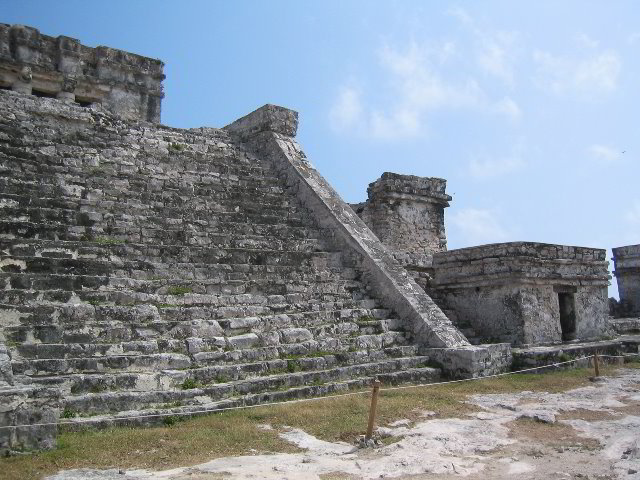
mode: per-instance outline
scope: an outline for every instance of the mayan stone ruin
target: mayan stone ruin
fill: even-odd
[[[607,338],[606,349],[639,351],[637,342],[611,340],[618,333],[628,333],[633,326],[610,321],[607,297],[608,274],[605,250],[518,242],[447,251],[444,209],[450,205],[445,180],[387,173],[370,185],[368,201],[350,207],[311,165],[296,140],[298,113],[269,104],[222,128],[173,129],[160,123],[163,62],[106,47],[89,48],[68,37],[48,37],[32,27],[0,25],[0,301],[0,426],[15,426],[0,430],[0,451],[53,447],[61,418],[72,428],[162,423],[162,414],[185,413],[322,395],[368,386],[375,377],[387,384],[435,381],[442,378],[468,378],[509,371],[515,358],[531,359],[539,354],[527,347],[556,344],[544,359],[570,349],[589,349],[584,342]],[[622,303],[638,316],[637,246],[616,249],[615,259]]]

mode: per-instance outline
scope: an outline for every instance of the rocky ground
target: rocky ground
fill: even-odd
[[[460,476],[470,480],[512,478],[516,476],[521,480],[534,479],[640,479],[640,370],[625,370],[618,377],[604,378],[586,387],[559,393],[522,392],[510,394],[475,395],[468,400],[482,410],[462,418],[432,419],[430,412],[423,412],[423,420],[413,422],[400,420],[377,430],[384,444],[378,448],[358,448],[348,444],[325,442],[297,429],[289,429],[279,434],[286,440],[304,449],[304,453],[260,455],[220,458],[200,465],[158,472],[123,470],[91,471],[85,469],[60,472],[49,480],[133,480],[152,479],[197,480],[230,478],[239,479],[366,479],[383,478],[420,479],[442,479]],[[269,424],[260,426],[269,430]]]

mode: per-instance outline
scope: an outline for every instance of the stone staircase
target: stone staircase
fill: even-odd
[[[60,408],[64,417],[108,423],[118,416],[132,417],[140,413],[188,412],[325,394],[368,385],[374,376],[386,383],[431,381],[440,377],[393,312],[373,298],[358,266],[359,259],[335,247],[330,232],[319,227],[266,163],[235,142],[223,129],[182,130],[126,121],[100,111],[65,105],[62,112],[54,100],[0,91],[0,264],[0,327],[10,354],[15,381],[57,389],[64,396]]]

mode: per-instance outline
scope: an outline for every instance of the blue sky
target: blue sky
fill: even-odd
[[[446,178],[453,201],[446,213],[449,248],[503,241],[526,240],[608,248],[640,242],[640,120],[640,3],[633,1],[531,1],[435,2],[413,1],[142,1],[63,1],[0,0],[0,22],[28,24],[49,35],[69,35],[90,46],[107,45],[164,60],[166,75],[162,122],[177,127],[222,126],[268,102],[300,111],[299,140],[314,165],[350,203],[365,200],[367,185],[385,171]]]

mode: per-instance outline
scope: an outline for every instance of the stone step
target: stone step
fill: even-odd
[[[173,229],[198,227],[207,231],[220,232],[219,228],[221,224],[238,223],[246,222],[265,225],[282,224],[301,227],[314,225],[308,213],[286,209],[279,209],[275,211],[260,211],[256,208],[253,212],[231,211],[222,212],[207,210],[194,210],[186,208],[181,217],[173,217],[161,215],[131,215],[124,213],[115,214],[111,213],[87,212],[56,208],[30,207],[12,207],[6,206],[1,209],[3,219],[7,222],[54,223],[70,226],[91,226],[98,224],[121,228],[168,228]]]
[[[302,389],[296,392],[289,392],[285,398],[299,398],[308,395],[312,392],[316,395],[321,394],[318,389],[328,383],[347,382],[351,385],[366,386],[370,384],[373,377],[377,377],[389,384],[410,381],[432,382],[439,379],[440,373],[438,369],[421,366],[428,360],[423,356],[413,359],[398,359],[305,372],[284,373],[225,383],[218,383],[203,387],[181,390],[163,390],[136,392],[106,392],[67,396],[64,400],[66,411],[88,415],[120,412],[133,409],[140,410],[156,407],[173,408],[180,402],[186,406],[201,406],[213,401],[241,396],[261,394],[270,401],[281,396],[277,395],[293,389]]]
[[[182,271],[168,267],[150,271],[126,271],[118,270],[107,275],[85,275],[11,272],[11,267],[16,264],[6,264],[4,267],[10,272],[0,272],[0,282],[6,290],[0,292],[0,297],[5,294],[12,298],[12,290],[25,290],[25,298],[34,298],[28,294],[37,291],[43,293],[50,291],[81,291],[97,287],[102,291],[126,291],[166,295],[177,289],[184,293],[226,294],[251,293],[254,286],[258,288],[269,282],[271,288],[266,288],[260,291],[281,294],[292,293],[304,288],[306,292],[364,291],[365,287],[357,279],[358,273],[346,267],[343,271],[334,267],[329,267],[306,272],[293,266],[279,266],[272,268],[263,265],[229,264],[214,264],[208,269],[200,268],[196,271]],[[320,285],[321,290],[306,287]],[[46,295],[41,299],[46,301]]]
[[[229,312],[236,313],[242,309],[222,311],[215,307],[211,308],[212,314],[201,308],[172,309],[169,313],[150,305],[140,305],[133,307],[98,307],[97,313],[93,305],[79,304],[55,309],[50,306],[27,306],[1,305],[0,314],[5,325],[4,332],[7,341],[14,345],[25,343],[107,343],[159,339],[184,339],[194,337],[210,337],[248,333],[260,333],[289,328],[305,328],[314,330],[316,336],[354,333],[361,330],[358,324],[362,318],[381,317],[377,332],[401,329],[403,324],[389,319],[387,310],[371,308],[348,308],[340,310],[320,309],[309,312],[310,304],[285,305],[276,314],[268,307],[250,309],[254,316],[220,318]],[[362,333],[372,333],[370,323]]]
[[[50,193],[52,198],[62,195],[76,196],[74,185],[84,185],[87,190],[99,190],[108,197],[117,197],[115,187],[125,186],[131,189],[118,192],[126,198],[134,198],[145,192],[153,193],[162,192],[167,199],[172,192],[208,194],[217,190],[221,187],[242,187],[251,191],[277,194],[283,192],[282,182],[275,176],[269,173],[256,173],[241,166],[193,164],[193,168],[182,170],[175,169],[169,173],[155,171],[146,173],[130,171],[130,166],[117,163],[103,163],[97,166],[84,166],[80,168],[71,168],[65,165],[54,166],[43,164],[33,164],[27,159],[17,159],[5,156],[0,152],[0,180],[5,179],[4,184],[9,187],[6,191],[11,194],[35,188],[38,184],[42,186],[43,192]],[[160,166],[154,170],[169,170]]]
[[[265,249],[280,251],[325,251],[331,249],[329,242],[320,235],[315,237],[311,235],[304,237],[297,236],[288,238],[280,236],[242,235],[217,234],[219,235],[208,235],[211,245],[187,245],[183,244],[167,245],[158,245],[127,243],[127,248],[151,250],[162,250],[182,252],[186,250],[195,252],[205,248]],[[70,241],[66,240],[42,239],[0,238],[0,251],[8,255],[76,258],[86,256],[106,256],[111,255],[114,248],[123,249],[125,244],[116,241],[98,240]]]
[[[403,323],[396,319],[381,319],[375,333],[369,329],[361,329],[355,319],[328,319],[321,316],[309,317],[310,321],[283,322],[276,326],[272,323],[262,322],[259,317],[250,317],[229,323],[230,327],[224,328],[219,322],[208,320],[186,323],[160,321],[149,323],[99,322],[40,325],[35,326],[15,325],[6,327],[5,334],[8,344],[23,356],[41,358],[64,358],[64,353],[77,351],[98,352],[129,352],[131,345],[144,345],[147,353],[161,352],[194,354],[204,352],[199,358],[216,359],[220,356],[208,353],[234,349],[253,348],[257,346],[274,346],[311,341],[318,341],[328,346],[336,342],[336,346],[353,345],[357,347],[380,348],[391,343],[403,345],[413,337],[405,332]],[[70,345],[69,349],[54,345]],[[83,344],[94,345],[87,348]]]
[[[169,334],[153,339],[120,341],[114,338],[109,342],[104,342],[99,336],[89,343],[78,342],[58,343],[33,343],[25,342],[14,347],[14,360],[42,359],[95,358],[118,355],[138,355],[162,353],[180,353],[192,355],[195,361],[217,361],[224,352],[232,349],[260,345],[275,346],[279,348],[285,345],[313,340],[322,341],[329,339],[338,339],[340,348],[354,345],[358,348],[386,348],[393,345],[404,345],[410,336],[401,329],[401,321],[393,319],[378,320],[378,327],[374,332],[368,328],[362,328],[355,322],[329,323],[311,326],[303,324],[286,324],[277,329],[270,325],[260,325],[255,328],[255,322],[244,328],[223,328],[210,321],[203,321],[198,325],[186,325],[192,335],[186,336],[180,325],[171,325],[162,332]],[[72,325],[65,330],[65,335],[72,339],[75,329],[82,329],[82,334],[87,335],[87,331],[97,328],[95,324],[87,325]],[[143,324],[138,328],[146,328]]]
[[[17,238],[28,239],[40,239],[74,241],[92,241],[104,244],[125,243],[136,244],[179,245],[193,245],[210,246],[214,244],[221,235],[240,236],[245,235],[267,237],[277,237],[290,239],[305,238],[328,238],[328,235],[321,230],[309,226],[291,225],[282,223],[266,224],[251,224],[244,222],[229,222],[217,223],[214,232],[208,225],[192,224],[187,231],[183,228],[167,228],[96,225],[88,226],[71,226],[53,223],[48,223],[24,221],[9,221],[0,217],[0,238],[11,239]]]
[[[98,198],[92,200],[63,198],[53,199],[42,197],[35,200],[29,195],[17,195],[2,193],[0,197],[0,212],[5,216],[16,215],[34,209],[53,210],[61,212],[57,218],[48,213],[50,219],[76,219],[84,225],[94,222],[113,222],[121,219],[138,218],[158,225],[160,218],[165,218],[168,225],[177,224],[179,219],[197,221],[210,217],[215,218],[221,214],[230,213],[278,216],[285,218],[294,215],[300,216],[308,215],[307,210],[289,202],[281,195],[266,196],[254,194],[250,202],[245,192],[244,198],[239,195],[227,199],[216,194],[216,200],[210,200],[206,197],[183,197],[183,201],[178,206],[148,199],[145,205],[139,201],[127,202],[123,199],[118,201],[110,201]]]
[[[25,358],[12,359],[13,375],[26,375],[30,377],[55,374],[115,372],[119,371],[138,372],[150,372],[169,369],[191,369],[199,366],[219,364],[225,353],[234,350],[274,349],[280,355],[290,355],[303,354],[310,349],[332,352],[345,352],[363,350],[381,351],[385,348],[408,345],[407,335],[402,332],[388,332],[377,335],[364,335],[321,338],[313,341],[308,334],[303,342],[291,331],[304,329],[289,329],[289,332],[284,332],[279,336],[283,343],[279,343],[277,332],[270,332],[264,335],[248,334],[226,337],[219,337],[220,346],[214,351],[200,352],[192,357],[185,353],[151,353],[153,342],[128,342],[129,348],[139,348],[128,353],[117,354],[118,345],[113,345],[111,350],[98,347],[85,349],[77,348],[67,348],[68,344],[49,345],[47,353],[62,355],[71,352],[82,353],[81,357]],[[274,341],[274,333],[278,343],[267,344]],[[28,346],[23,346],[22,351],[28,350]],[[99,352],[107,352],[102,356]]]
[[[66,158],[62,156],[30,152],[25,149],[12,147],[5,144],[0,144],[0,174],[21,172],[20,177],[47,181],[53,177],[65,176],[83,180],[83,183],[99,183],[110,177],[128,177],[148,182],[151,177],[166,183],[167,188],[180,186],[180,178],[175,178],[175,172],[179,171],[182,176],[186,177],[192,182],[200,180],[204,183],[222,181],[229,184],[247,182],[254,182],[259,179],[266,185],[279,185],[280,181],[268,165],[266,169],[258,158],[253,157],[250,163],[244,163],[235,158],[231,159],[213,154],[203,155],[199,158],[190,157],[186,153],[176,156],[154,158],[156,164],[145,167],[136,167],[116,159],[111,160],[103,157],[97,166],[94,162],[83,164],[78,162],[77,158]],[[79,148],[79,154],[84,154],[83,150]],[[74,148],[71,144],[64,148]]]
[[[179,286],[179,290],[172,290],[165,294],[146,293],[129,290],[93,290],[87,289],[79,290],[24,290],[18,289],[0,290],[0,299],[11,308],[22,305],[49,305],[86,303],[93,305],[124,305],[148,304],[160,307],[217,307],[224,316],[239,316],[233,313],[237,306],[255,305],[261,308],[253,312],[242,310],[241,316],[267,313],[283,313],[287,311],[299,311],[301,305],[313,305],[333,303],[346,305],[353,301],[367,300],[368,292],[360,289],[347,292],[319,293],[301,291],[283,294],[275,294],[239,292],[212,294],[188,293]],[[285,298],[296,298],[292,308],[285,308],[289,303]],[[280,302],[273,301],[279,297],[284,299]],[[246,297],[258,300],[245,300]],[[221,318],[217,314],[214,318]]]
[[[121,377],[137,376],[138,388],[142,385],[162,385],[166,388],[173,388],[177,381],[180,385],[188,374],[202,382],[205,378],[214,379],[222,374],[238,379],[238,374],[238,365],[247,364],[246,371],[255,375],[255,364],[273,361],[294,361],[293,365],[285,364],[288,370],[294,371],[315,368],[318,357],[324,357],[331,365],[339,361],[341,365],[350,365],[390,358],[412,357],[418,355],[418,347],[413,344],[404,344],[392,341],[380,348],[368,348],[360,341],[355,340],[350,343],[341,343],[336,339],[327,338],[314,341],[308,341],[297,344],[283,344],[276,346],[239,349],[226,349],[216,352],[198,352],[191,355],[169,352],[140,354],[138,359],[135,355],[60,359],[16,359],[13,366],[16,377],[29,373],[28,381],[53,385],[63,384],[71,379],[93,378],[92,385],[101,378],[106,379],[99,383],[107,382],[113,386],[121,383]],[[105,368],[105,366],[127,365],[131,371]],[[180,370],[170,370],[168,364],[179,365]],[[153,369],[152,365],[168,367],[163,369]],[[140,344],[139,349],[146,348]]]
[[[280,328],[302,325],[317,325],[339,321],[354,321],[369,328],[370,323],[389,318],[391,314],[390,310],[379,307],[377,301],[370,299],[335,302],[324,302],[304,301],[296,295],[291,295],[287,298],[297,297],[294,302],[286,302],[282,296],[265,297],[254,302],[249,299],[238,299],[244,304],[228,305],[185,306],[166,304],[136,304],[128,305],[73,303],[35,303],[31,305],[24,303],[0,304],[0,313],[4,314],[3,325],[8,328],[19,325],[28,326],[44,326],[57,325],[70,327],[75,324],[82,325],[99,325],[131,326],[135,327],[168,324],[166,331],[179,324],[193,324],[201,321],[216,322],[221,328],[235,330],[246,328],[246,325],[262,324],[270,328]],[[267,307],[249,316],[234,316],[234,307],[240,309],[244,307]],[[277,312],[273,313],[268,310],[272,306]]]
[[[179,278],[168,278],[161,274],[151,280],[131,279],[124,276],[102,275],[69,275],[38,273],[0,273],[0,281],[8,290],[0,290],[0,303],[15,303],[18,297],[37,299],[37,295],[28,294],[63,291],[84,293],[85,289],[100,289],[101,294],[111,291],[121,293],[125,292],[164,295],[178,295],[188,293],[211,295],[245,294],[284,295],[299,292],[307,294],[342,294],[350,296],[355,292],[367,293],[364,285],[357,280],[339,278],[338,274],[325,270],[317,273],[310,273],[291,271],[281,268],[275,271],[251,275],[235,273],[217,272],[215,268],[206,273],[216,277],[207,279]],[[113,275],[122,275],[126,273],[119,270]],[[169,275],[168,269],[161,272]],[[15,290],[20,290],[16,296]],[[43,295],[42,300],[47,300]]]
[[[202,415],[231,408],[274,403],[307,398],[339,394],[370,387],[374,379],[378,379],[385,385],[418,384],[434,383],[440,379],[439,369],[424,367],[386,373],[381,373],[368,377],[363,377],[342,381],[323,383],[319,381],[315,384],[299,387],[288,388],[284,387],[275,391],[246,395],[213,402],[193,403],[183,407],[183,401],[176,395],[177,400],[147,403],[148,407],[138,410],[121,411],[111,414],[76,413],[71,406],[66,407],[68,414],[78,416],[68,419],[69,423],[62,428],[66,431],[80,431],[89,428],[108,428],[116,426],[143,426],[166,425],[176,421],[176,419]],[[166,400],[174,397],[171,393],[162,398]],[[191,393],[195,399],[199,392]]]
[[[141,253],[134,247],[123,246],[114,249],[121,255],[114,254],[100,258],[88,256],[84,258],[67,258],[0,255],[0,267],[3,272],[90,275],[113,275],[118,276],[118,272],[151,271],[169,269],[188,272],[204,268],[209,269],[213,265],[246,265],[289,266],[304,269],[335,267],[341,267],[343,261],[341,252],[313,252],[266,250],[260,249],[214,248],[199,249],[198,256],[190,260],[188,250],[184,253],[185,257],[181,257],[178,249],[160,249],[156,253],[163,255],[156,257],[144,255],[143,251],[153,252],[154,248],[144,249]],[[173,250],[176,254],[172,255]]]
[[[39,197],[34,196],[35,185],[29,184],[28,188],[19,192],[5,191],[0,192],[0,208],[12,207],[17,208],[36,207],[99,212],[123,212],[133,215],[158,215],[166,211],[172,217],[177,217],[184,213],[185,207],[213,211],[226,211],[233,210],[237,207],[251,211],[264,208],[265,210],[274,209],[278,211],[286,209],[305,211],[304,207],[300,206],[296,199],[281,192],[275,193],[271,191],[272,187],[265,188],[261,191],[257,187],[248,193],[246,187],[240,188],[236,186],[213,185],[204,192],[195,191],[191,196],[182,196],[182,202],[173,196],[168,197],[161,191],[154,194],[149,192],[139,193],[139,197],[122,197],[109,197],[100,190],[85,190],[81,196],[60,195],[48,197],[38,190]],[[9,185],[7,190],[17,190]]]
[[[249,178],[236,182],[227,182],[216,177],[197,179],[178,190],[164,187],[144,178],[137,182],[126,181],[127,185],[117,188],[113,183],[123,183],[119,177],[87,180],[83,178],[63,175],[36,175],[28,180],[18,179],[10,172],[4,174],[0,173],[0,189],[7,198],[2,204],[24,206],[18,199],[37,195],[42,199],[50,199],[50,206],[40,200],[34,206],[43,206],[87,210],[115,210],[132,209],[139,212],[151,211],[163,208],[174,210],[185,204],[193,208],[202,209],[219,209],[237,202],[248,206],[247,198],[255,198],[268,207],[291,207],[304,210],[292,196],[286,195],[282,186],[278,183],[271,183],[258,178]],[[32,201],[26,205],[34,205]]]
[[[92,374],[65,374],[35,377],[31,379],[35,384],[59,389],[64,395],[123,390],[127,391],[172,390],[179,389],[185,384],[185,380],[190,379],[196,384],[227,382],[261,376],[272,375],[284,372],[309,371],[320,368],[351,365],[411,357],[415,358],[418,354],[416,346],[398,346],[384,349],[384,351],[350,351],[331,354],[320,351],[306,353],[302,355],[292,355],[280,358],[278,350],[265,348],[263,352],[254,352],[252,361],[247,357],[238,356],[238,352],[226,353],[217,365],[186,370],[139,373],[130,373],[124,372]],[[427,357],[420,357],[419,364]]]

